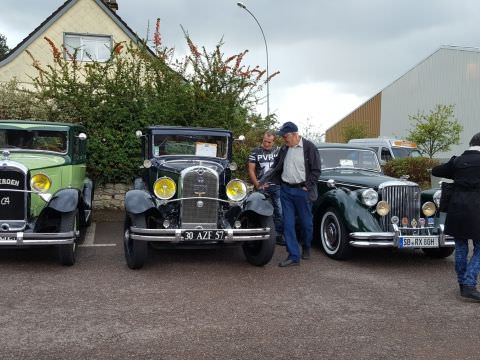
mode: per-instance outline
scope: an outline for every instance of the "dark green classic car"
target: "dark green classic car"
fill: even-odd
[[[344,259],[350,256],[354,247],[364,248],[375,247],[420,248],[429,256],[440,258],[449,256],[454,250],[454,240],[444,233],[444,214],[437,211],[438,195],[434,190],[422,191],[416,183],[403,179],[393,178],[383,175],[376,153],[368,148],[342,144],[324,144],[318,147],[322,164],[322,173],[318,185],[319,197],[313,206],[315,217],[315,233],[327,256],[336,259]]]
[[[93,182],[86,177],[86,137],[85,130],[81,125],[40,121],[10,120],[0,122],[0,149],[1,153],[0,166],[0,246],[12,246],[19,247],[26,246],[57,245],[61,264],[73,265],[75,261],[76,245],[79,238],[79,226],[90,224],[92,212]]]

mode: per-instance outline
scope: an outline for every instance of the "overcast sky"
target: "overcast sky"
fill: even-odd
[[[308,120],[317,131],[322,132],[402,75],[443,45],[480,47],[480,2],[473,0],[306,0],[296,1],[274,0],[243,0],[245,4],[262,25],[268,44],[270,73],[281,71],[270,83],[270,110],[278,115],[279,122],[294,121],[305,127]],[[158,16],[161,20],[162,44],[175,48],[178,56],[184,55],[186,46],[180,24],[186,29],[196,44],[211,50],[223,36],[225,55],[231,55],[249,49],[245,64],[266,66],[265,47],[261,33],[253,18],[232,0],[117,0],[119,7],[118,15],[141,37],[145,38],[149,21],[152,29]],[[59,0],[2,0],[0,10],[0,33],[5,34],[9,48],[15,46],[65,1]],[[266,115],[266,103],[257,109]]]

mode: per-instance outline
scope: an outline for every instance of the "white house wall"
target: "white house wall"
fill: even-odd
[[[409,120],[409,115],[414,115],[420,112],[428,113],[438,104],[447,105],[451,104],[455,105],[455,116],[464,127],[461,137],[461,143],[457,146],[453,146],[450,152],[436,155],[443,158],[463,152],[467,147],[472,135],[480,131],[480,51],[476,49],[445,47],[440,49],[403,76],[382,91],[380,136],[405,138],[413,124]]]

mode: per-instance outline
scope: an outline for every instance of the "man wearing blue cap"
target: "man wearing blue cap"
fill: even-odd
[[[272,167],[260,180],[261,185],[270,182],[281,185],[280,197],[283,214],[284,236],[289,256],[285,260],[279,263],[280,267],[294,266],[300,264],[300,257],[305,260],[310,259],[310,251],[313,234],[312,202],[318,198],[317,182],[321,172],[321,163],[317,148],[314,144],[298,134],[298,127],[292,122],[287,122],[282,125],[277,133],[284,139],[285,145],[281,147]],[[301,256],[294,226],[297,218],[302,229],[303,245],[303,251]]]

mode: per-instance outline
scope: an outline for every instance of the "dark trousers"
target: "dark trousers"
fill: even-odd
[[[457,275],[459,285],[476,286],[477,282],[477,278],[480,271],[480,240],[473,240],[474,249],[473,254],[469,262],[468,260],[469,246],[468,240],[460,239],[455,239],[455,268]]]
[[[282,210],[280,198],[280,186],[278,185],[272,184],[262,191],[264,193],[268,196],[273,206],[274,211],[273,214],[273,219],[277,236],[281,236],[283,233],[283,225]]]
[[[301,255],[297,239],[295,225],[297,219],[301,228],[301,232],[303,239],[303,248],[310,249],[313,236],[313,227],[312,204],[309,198],[308,192],[300,188],[294,188],[283,185],[281,187],[280,197],[283,215],[284,234],[287,250],[289,254],[288,258],[296,262],[300,261],[300,255]]]

